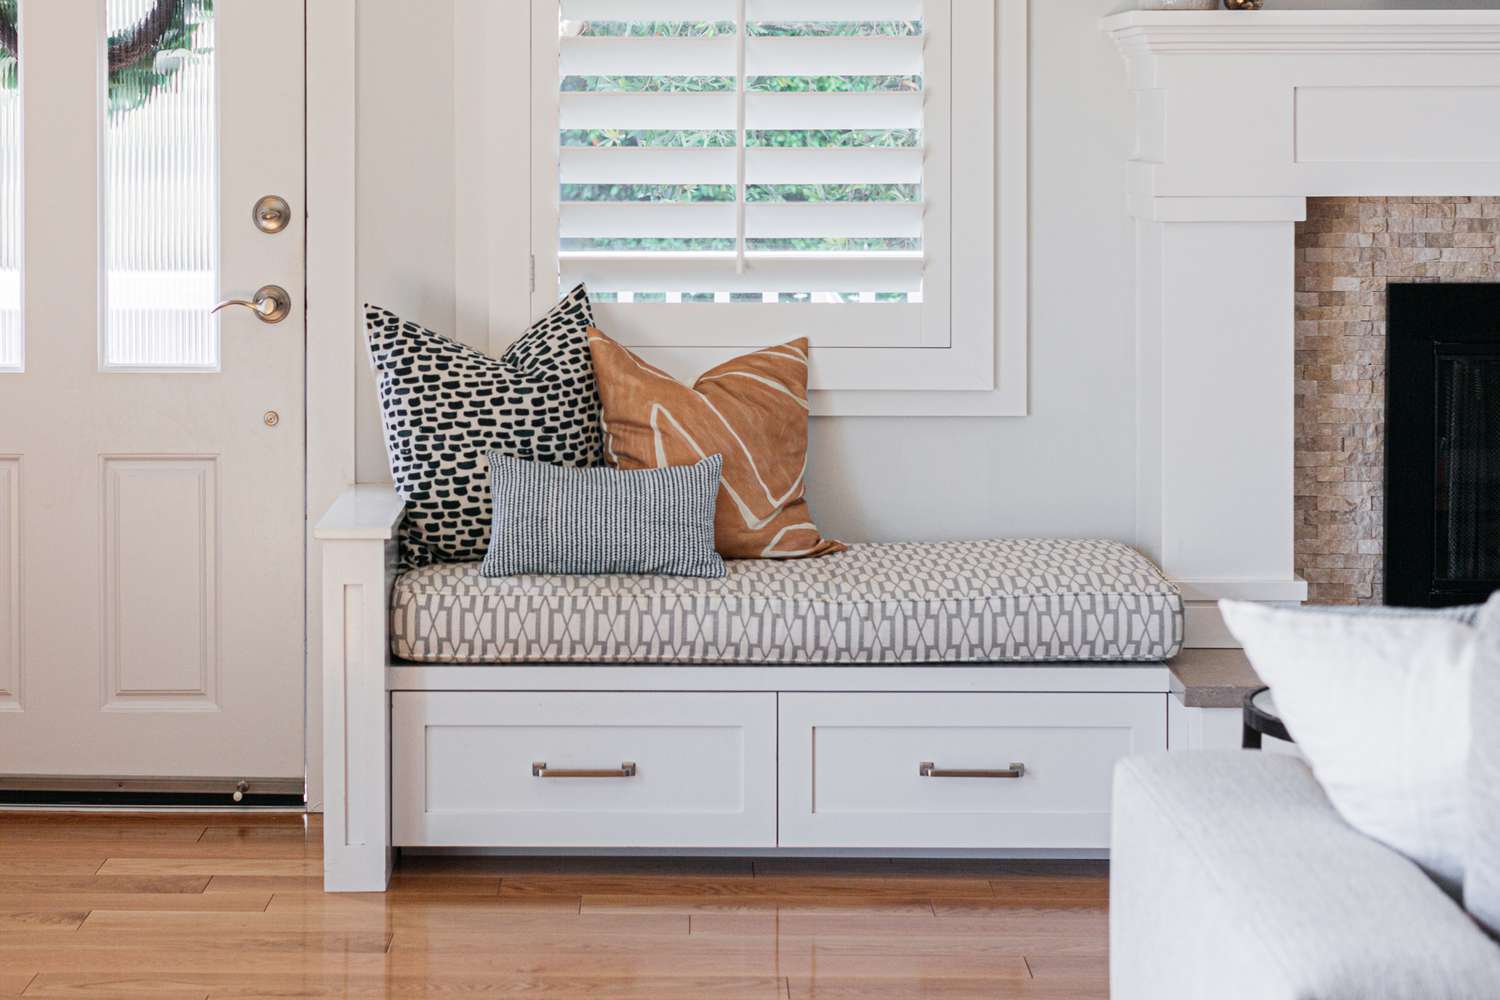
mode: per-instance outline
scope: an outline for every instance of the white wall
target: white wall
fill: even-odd
[[[454,330],[454,226],[453,1],[412,3],[407,0],[362,0],[359,4],[358,243],[360,296],[441,332]],[[358,382],[357,469],[359,481],[390,480],[373,379],[365,367]]]
[[[985,419],[895,418],[831,418],[814,420],[809,479],[813,509],[824,530],[849,540],[933,539],[1035,534],[1098,535],[1134,541],[1136,456],[1133,322],[1133,236],[1123,203],[1123,167],[1129,148],[1132,114],[1122,60],[1096,24],[1101,16],[1134,4],[1111,0],[1032,0],[1032,234],[1031,417]],[[454,330],[454,185],[453,0],[415,4],[405,0],[362,0],[360,7],[360,283],[363,296],[439,330]],[[366,376],[359,386],[358,467],[361,480],[388,478],[372,382]],[[1267,7],[1424,6],[1420,3],[1271,0]],[[1454,0],[1425,6],[1495,7],[1498,0]]]
[[[1116,5],[1108,0],[1032,0],[1032,21],[1032,235],[1031,416],[1024,418],[962,419],[867,418],[815,420],[810,485],[815,514],[828,530],[855,540],[936,539],[1019,534],[1094,534],[1130,540],[1134,523],[1135,450],[1132,322],[1132,229],[1124,210],[1123,173],[1133,120],[1122,60],[1096,23]]]

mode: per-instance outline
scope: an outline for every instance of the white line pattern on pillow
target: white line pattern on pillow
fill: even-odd
[[[725,576],[724,562],[714,548],[714,522],[722,461],[716,454],[695,465],[646,470],[621,470],[608,467],[573,469],[515,459],[493,452],[489,457],[495,513],[491,544],[481,569],[485,577],[510,577],[525,574],[656,574],[718,578]]]

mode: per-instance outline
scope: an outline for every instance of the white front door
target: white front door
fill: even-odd
[[[304,118],[304,0],[18,0],[0,0],[0,788],[98,776],[252,779],[294,779],[304,775]],[[289,313],[276,324],[239,305],[210,315],[218,299],[247,299],[269,284],[289,292]],[[251,211],[264,196],[279,196],[291,207],[279,232],[275,213]]]

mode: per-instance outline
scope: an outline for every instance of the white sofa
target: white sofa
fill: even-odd
[[[1123,760],[1116,769],[1111,874],[1111,996],[1116,1000],[1490,1000],[1500,996],[1500,947],[1412,862],[1345,825],[1301,760],[1281,755],[1226,751],[1146,756]]]
[[[1182,643],[1181,595],[1145,558],[1114,542],[1044,541],[874,548],[820,561],[736,566],[726,581],[687,583],[648,578],[488,581],[464,566],[398,575],[394,553],[403,504],[388,485],[348,491],[316,527],[323,565],[325,885],[333,891],[378,891],[386,887],[395,848],[579,849],[755,852],[1020,853],[1096,856],[1108,848],[1110,780],[1117,759],[1168,745],[1169,658]]]

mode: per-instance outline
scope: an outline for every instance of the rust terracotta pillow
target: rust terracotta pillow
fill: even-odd
[[[589,330],[589,342],[602,400],[606,462],[627,470],[692,465],[715,453],[723,456],[723,474],[716,508],[715,545],[722,557],[784,559],[822,556],[845,550],[844,544],[822,537],[804,499],[808,417],[808,341],[803,339],[735,358],[707,372],[690,387],[644,361],[596,329]]]

